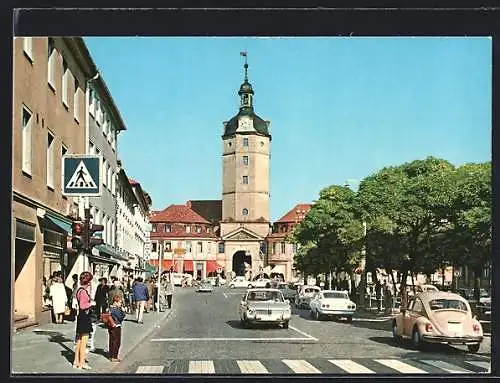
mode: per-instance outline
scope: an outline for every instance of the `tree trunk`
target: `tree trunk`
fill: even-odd
[[[482,271],[480,267],[476,267],[473,272],[474,276],[474,299],[477,301],[475,302],[479,302],[480,298],[481,279]]]
[[[402,272],[401,277],[401,308],[406,309],[408,306],[408,302],[406,290],[406,285],[407,273],[408,271],[406,267],[405,267]]]
[[[395,282],[394,274],[392,269],[390,269],[390,273],[393,286],[393,296],[396,297],[397,295],[396,280]]]

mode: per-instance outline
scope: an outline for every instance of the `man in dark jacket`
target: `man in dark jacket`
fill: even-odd
[[[97,286],[95,295],[96,307],[96,312],[99,319],[101,314],[101,313],[106,312],[106,311],[108,307],[108,296],[109,288],[107,284],[107,279],[103,277],[103,278],[99,279],[100,284]]]
[[[143,282],[143,278],[139,277],[136,282],[133,286],[133,294],[136,306],[136,319],[137,323],[142,323],[143,316],[144,310],[146,303],[150,298],[147,286]]]

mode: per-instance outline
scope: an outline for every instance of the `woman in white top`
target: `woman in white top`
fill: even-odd
[[[52,301],[53,310],[56,321],[56,323],[63,323],[64,316],[66,305],[67,299],[66,290],[61,277],[56,277],[53,282],[50,286],[50,294]]]

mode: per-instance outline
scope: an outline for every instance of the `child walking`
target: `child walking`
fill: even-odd
[[[114,324],[112,327],[108,327],[109,341],[109,357],[112,362],[120,362],[120,359],[118,358],[119,350],[121,343],[121,331],[122,323],[125,317],[125,313],[123,312],[122,307],[123,301],[121,295],[114,295],[112,304],[110,307],[110,311]]]

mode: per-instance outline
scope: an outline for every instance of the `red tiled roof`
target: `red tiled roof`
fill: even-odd
[[[306,214],[308,213],[312,206],[312,204],[297,204],[297,205],[277,221],[275,222],[279,223],[298,222],[302,221]]]
[[[209,222],[187,206],[185,205],[170,205],[165,209],[161,211],[153,211],[150,216],[150,221],[153,222],[188,223],[202,223],[209,224]]]

